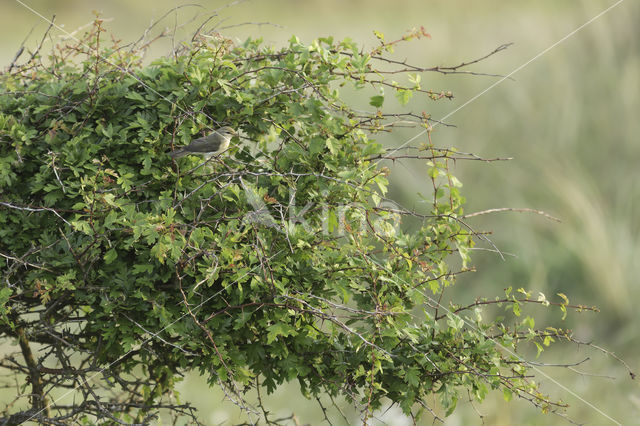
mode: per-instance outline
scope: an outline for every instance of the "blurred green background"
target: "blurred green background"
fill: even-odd
[[[621,3],[513,75],[446,119],[457,128],[437,126],[431,136],[437,146],[451,146],[486,157],[514,157],[512,161],[491,163],[471,162],[458,163],[455,172],[464,184],[468,212],[501,207],[540,209],[562,220],[560,224],[530,213],[497,213],[468,220],[476,229],[493,231],[491,238],[502,251],[512,254],[503,261],[494,253],[478,250],[475,255],[478,272],[464,276],[446,296],[471,303],[477,296],[498,296],[506,286],[523,287],[550,297],[559,291],[568,295],[572,303],[599,306],[601,313],[572,314],[563,322],[558,311],[534,310],[541,320],[536,324],[572,328],[577,339],[591,341],[625,359],[634,371],[639,372],[640,290],[636,281],[640,273],[640,103],[640,3],[629,0]],[[307,43],[319,36],[351,37],[369,48],[377,43],[371,30],[379,30],[390,40],[399,38],[409,28],[424,26],[433,39],[410,43],[395,56],[420,66],[453,65],[480,57],[504,43],[515,42],[509,49],[472,67],[475,72],[509,74],[616,2],[612,1],[562,2],[548,0],[528,1],[414,0],[394,1],[360,0],[256,0],[232,3],[205,1],[170,14],[157,25],[161,29],[188,22],[193,17],[219,10],[215,21],[224,35],[239,40],[258,36],[275,45],[283,45],[293,33]],[[615,424],[597,410],[624,424],[640,424],[640,387],[614,359],[584,347],[566,343],[544,354],[538,362],[567,363],[591,357],[573,372],[563,368],[546,368],[543,390],[570,403],[569,418],[591,424]],[[0,5],[0,64],[4,68],[11,62],[23,39],[31,50],[38,44],[48,24],[24,5],[48,18],[55,14],[57,23],[69,32],[92,21],[94,9],[108,20],[107,27],[124,42],[136,40],[149,24],[185,1],[22,0],[1,0]],[[505,404],[497,393],[482,404],[471,404],[465,396],[446,424],[529,425],[566,423],[561,417],[541,414],[522,400]],[[413,100],[409,107],[442,118],[499,80],[495,77],[423,74],[424,88],[454,91],[455,100],[434,102],[424,98]],[[239,419],[236,407],[215,390],[208,390],[200,377],[191,376],[181,385],[181,399],[198,405],[203,424],[222,424]],[[423,163],[407,161],[392,165],[393,197],[408,207],[420,207],[414,193],[429,191]],[[319,406],[298,396],[297,386],[292,385],[269,397],[275,413],[296,416],[289,423],[319,424],[323,418]],[[408,128],[383,141],[390,146],[399,146],[418,132]],[[379,418],[393,425],[411,424],[394,407]],[[149,53],[149,59],[168,53],[172,45],[166,40],[155,45]],[[188,38],[201,19],[176,30],[176,40]],[[55,29],[44,43],[45,51],[64,34]],[[357,413],[349,412],[350,422],[358,423]],[[345,423],[332,411],[333,424]]]

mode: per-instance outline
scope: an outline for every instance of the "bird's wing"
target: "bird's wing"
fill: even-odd
[[[208,140],[208,136],[207,136],[192,140],[184,149],[191,152],[196,152],[200,153],[213,152],[217,151],[219,147],[219,142],[215,141],[213,137]]]

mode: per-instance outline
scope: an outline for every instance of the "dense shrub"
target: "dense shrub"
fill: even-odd
[[[249,389],[262,385],[271,393],[283,382],[297,380],[305,396],[342,396],[359,406],[365,420],[387,400],[399,404],[406,414],[419,415],[426,407],[426,396],[439,393],[444,415],[453,412],[461,388],[481,401],[490,389],[525,398],[547,410],[562,406],[539,393],[525,362],[514,353],[519,341],[530,340],[540,347],[565,333],[560,330],[535,330],[533,318],[524,315],[512,321],[482,322],[480,305],[443,307],[437,298],[459,273],[469,270],[469,252],[478,237],[462,217],[461,183],[448,171],[451,160],[473,157],[431,145],[428,113],[387,113],[382,107],[389,103],[406,104],[413,95],[439,99],[453,96],[421,88],[419,69],[388,58],[395,43],[425,36],[423,29],[388,44],[379,33],[380,47],[366,53],[350,40],[318,39],[307,47],[294,37],[286,48],[276,50],[255,39],[237,45],[216,34],[200,34],[170,56],[143,66],[137,49],[102,48],[101,21],[79,42],[56,47],[46,61],[39,56],[2,74],[0,104],[0,245],[2,338],[19,340],[20,352],[6,354],[0,365],[28,387],[15,387],[15,394],[31,393],[30,405],[23,400],[5,414],[10,421],[106,421],[147,422],[163,408],[195,417],[188,407],[178,403],[171,392],[184,371],[197,370],[241,404]],[[406,210],[386,197],[389,169],[379,162],[401,156],[422,159],[429,167],[425,197],[431,207],[425,212]],[[239,131],[228,152],[207,161],[191,156],[173,161],[168,152],[224,124]],[[391,153],[374,140],[377,132],[393,132],[398,119],[423,129],[423,145]],[[366,95],[372,112],[365,112],[344,101],[339,90],[344,84]],[[509,292],[500,302],[518,316],[529,295]],[[412,70],[405,84],[386,79],[386,73],[406,74]],[[417,226],[402,224],[410,216]]]

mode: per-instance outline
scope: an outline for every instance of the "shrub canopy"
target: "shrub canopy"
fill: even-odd
[[[418,73],[393,81],[386,77],[421,70],[388,58],[395,43],[427,35],[421,29],[391,43],[378,33],[381,46],[366,53],[351,40],[319,39],[307,46],[294,37],[285,48],[275,49],[253,39],[238,45],[216,34],[199,34],[170,56],[142,65],[140,50],[113,45],[103,49],[101,21],[78,42],[57,46],[44,63],[39,56],[2,74],[0,104],[0,265],[3,283],[0,292],[2,338],[19,340],[20,352],[6,355],[0,366],[30,386],[31,402],[6,413],[12,419],[75,421],[103,418],[128,422],[148,422],[162,407],[183,415],[195,415],[172,397],[172,389],[183,373],[195,369],[240,401],[251,387],[264,386],[271,393],[283,382],[297,380],[305,396],[343,396],[361,408],[364,421],[387,400],[400,405],[405,413],[416,416],[428,408],[426,396],[437,393],[445,415],[453,412],[461,388],[481,401],[491,388],[528,399],[547,410],[560,406],[539,393],[524,361],[514,354],[518,342],[527,338],[540,346],[545,334],[557,337],[562,331],[535,331],[532,317],[521,317],[510,326],[482,321],[478,307],[440,306],[438,298],[459,272],[469,270],[469,252],[478,237],[463,219],[461,184],[449,171],[450,161],[473,157],[431,144],[428,113],[388,113],[384,105],[408,102],[413,95],[450,99],[451,93],[424,90]],[[400,155],[421,160],[429,167],[423,197],[430,207],[423,212],[404,209],[387,197],[389,167]],[[172,161],[170,151],[225,124],[240,132],[227,152],[208,161],[192,156]],[[374,140],[378,132],[392,132],[400,122],[424,129],[421,145],[391,153]],[[509,293],[501,301],[516,315],[528,295]],[[366,112],[340,96],[349,87],[370,103]]]

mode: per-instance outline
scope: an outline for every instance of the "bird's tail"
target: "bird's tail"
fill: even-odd
[[[183,149],[179,149],[172,151],[170,154],[172,158],[179,158],[184,156],[187,155],[187,151],[186,151]]]

